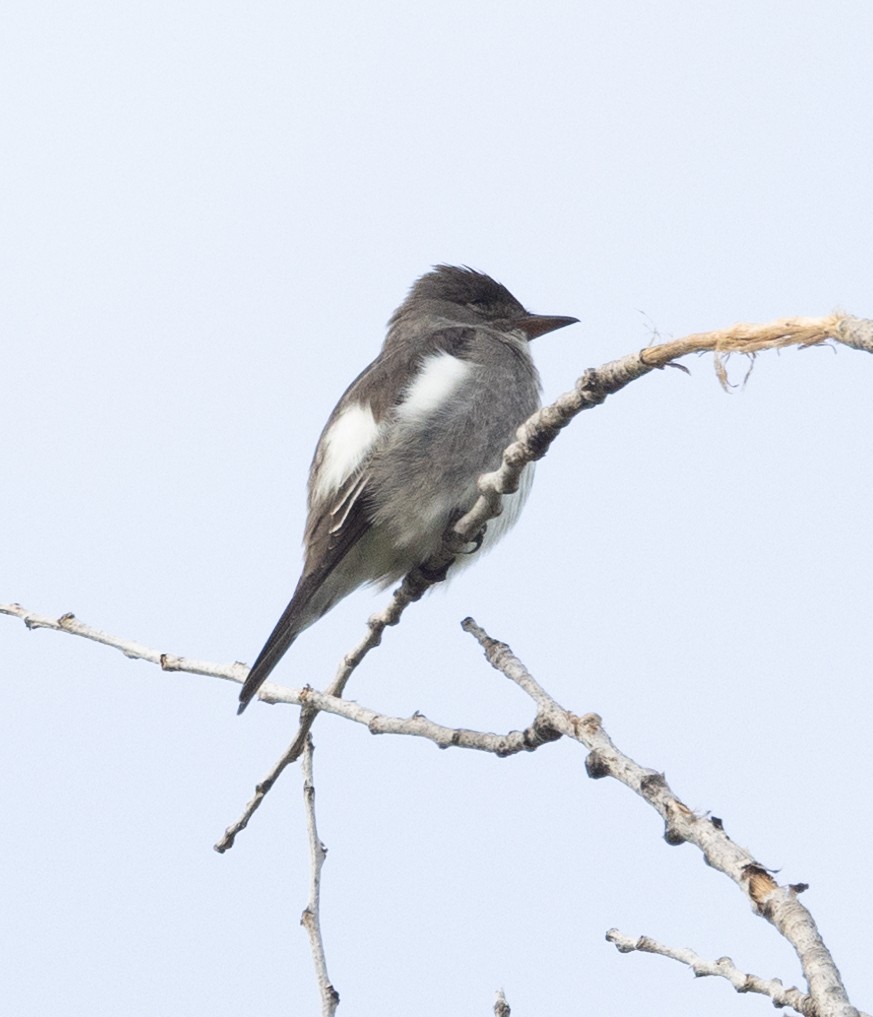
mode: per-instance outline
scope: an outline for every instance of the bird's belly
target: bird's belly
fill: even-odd
[[[502,513],[487,523],[485,535],[477,554],[460,555],[450,571],[455,572],[460,568],[472,563],[479,555],[490,551],[517,521],[531,490],[534,477],[535,463],[528,463],[522,471],[517,491],[502,498]]]
[[[368,535],[366,553],[373,576],[380,576],[385,586],[398,579],[412,568],[423,563],[440,549],[444,535],[451,522],[472,508],[477,498],[476,484],[469,484],[463,492],[445,490],[417,501],[409,491],[408,512],[401,516],[393,513],[372,528]],[[484,539],[476,553],[459,555],[449,575],[474,561],[483,553],[491,550],[517,520],[532,486],[535,465],[531,462],[522,471],[518,490],[503,497],[501,514],[487,523]]]

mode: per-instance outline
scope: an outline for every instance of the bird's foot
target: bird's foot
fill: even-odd
[[[481,529],[469,543],[471,545],[459,553],[467,555],[476,553],[481,548],[486,534],[487,524],[483,524]]]
[[[457,548],[458,537],[454,532],[454,528],[456,524],[465,514],[464,510],[458,509],[451,516],[444,535],[444,543],[453,548],[455,554],[461,554],[468,555],[476,553],[481,547],[484,540],[487,528],[487,523],[483,524],[482,527],[476,535],[461,548]]]
[[[440,582],[445,580],[452,561],[446,563],[430,566],[426,562],[419,566],[422,576],[429,582],[433,583]],[[464,547],[457,550],[452,553],[467,555],[474,554],[481,548],[487,528],[484,524],[482,528]],[[453,534],[453,527],[456,519],[452,519],[446,531],[446,539],[450,541]],[[457,518],[461,517],[462,513],[458,513]]]

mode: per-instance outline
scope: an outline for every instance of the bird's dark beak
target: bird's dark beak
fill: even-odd
[[[526,335],[529,341],[545,334],[580,321],[576,317],[537,315],[531,314],[517,319],[512,322],[513,327],[521,329]]]

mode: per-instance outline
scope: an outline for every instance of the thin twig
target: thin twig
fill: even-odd
[[[113,636],[78,620],[73,613],[66,613],[56,618],[36,613],[16,603],[0,605],[0,613],[21,619],[27,628],[32,630],[43,629],[68,633],[117,649],[130,659],[140,659],[157,665],[166,671],[178,671],[219,678],[239,683],[243,682],[250,668],[239,662],[223,665],[174,655],[156,650],[134,641]]]
[[[352,700],[346,700],[308,686],[296,690],[268,682],[270,702],[299,706],[314,712],[325,712],[367,727],[372,734],[387,734],[420,737],[431,741],[440,748],[458,747],[490,753],[502,757],[532,750],[551,739],[548,732],[538,727],[536,720],[526,729],[497,733],[450,727],[430,720],[418,711],[410,717],[390,716]],[[76,620],[75,625],[70,624],[71,614],[55,620],[17,604],[0,605],[0,613],[21,618],[30,628],[44,628],[84,637],[121,650],[126,656],[159,665],[165,670],[175,670],[237,682],[243,681],[248,670],[244,663],[224,664],[196,660],[166,653],[101,631]]]
[[[304,800],[310,857],[310,878],[308,903],[301,916],[301,923],[308,932],[321,1000],[321,1017],[333,1017],[339,1004],[340,998],[328,975],[323,939],[320,924],[320,894],[321,872],[327,852],[318,835],[315,810],[315,791],[313,779],[313,759],[314,747],[311,737],[307,737],[302,756],[302,767]]]
[[[717,976],[726,979],[738,993],[754,992],[768,996],[776,1007],[790,1007],[807,1017],[816,1017],[815,1007],[810,995],[803,993],[795,987],[785,988],[780,978],[766,979],[740,971],[729,957],[722,957],[715,961],[706,960],[689,948],[674,948],[661,944],[647,936],[641,936],[636,939],[626,936],[616,929],[609,929],[605,938],[614,944],[621,953],[644,952],[660,955],[677,961],[688,966],[696,977]],[[862,1013],[858,1017],[868,1017]]]
[[[351,652],[345,655],[334,679],[325,692],[329,697],[340,697],[351,675],[369,651],[381,642],[382,633],[387,626],[396,624],[408,604],[420,598],[428,586],[418,587],[419,569],[406,577],[384,610],[372,616],[368,621],[368,633]],[[214,847],[220,854],[232,847],[236,837],[246,826],[283,771],[298,759],[303,750],[307,736],[320,709],[313,701],[303,705],[296,734],[288,747],[263,779],[256,785],[254,794],[236,821],[229,826]],[[276,686],[266,682],[259,692],[259,698],[271,702],[288,701],[276,695]]]

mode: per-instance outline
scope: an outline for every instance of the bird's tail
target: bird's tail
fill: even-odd
[[[296,594],[287,607],[252,666],[240,692],[238,714],[243,712],[260,687],[267,679],[283,655],[290,647],[299,634],[306,626],[297,624],[298,607],[296,603],[297,599]]]
[[[311,548],[303,572],[291,600],[255,661],[242,687],[239,698],[238,714],[242,713],[299,634],[319,619],[345,596],[371,577],[361,569],[360,555],[365,553],[360,541],[368,526],[366,516],[359,512],[354,523],[344,526],[339,534],[330,533],[328,545],[322,553],[313,555]],[[350,565],[348,558],[350,551],[352,560]]]
[[[240,691],[238,713],[241,714],[300,633],[319,619],[361,582],[357,581],[349,582],[345,576],[334,571],[337,562],[329,562],[312,571],[304,571],[292,598],[256,659]]]

